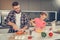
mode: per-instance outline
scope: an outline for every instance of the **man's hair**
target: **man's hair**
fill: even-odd
[[[18,2],[14,2],[13,1],[12,6],[16,6],[20,4]]]
[[[46,15],[47,16],[46,12],[41,12],[40,15]]]

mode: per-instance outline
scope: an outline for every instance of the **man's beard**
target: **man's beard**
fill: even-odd
[[[21,11],[22,10],[20,10],[19,12],[15,11],[18,15]]]

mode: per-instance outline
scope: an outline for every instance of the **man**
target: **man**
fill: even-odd
[[[38,32],[42,32],[44,29],[46,25],[46,22],[44,21],[47,17],[47,14],[45,12],[41,12],[40,15],[40,17],[38,18],[36,18],[30,21],[35,28],[35,31]]]
[[[13,2],[12,5],[13,10],[11,11],[10,12],[7,17],[5,21],[6,21],[6,24],[10,26],[9,33],[13,33],[19,31],[23,30],[22,31],[24,32],[28,27],[29,21],[27,17],[28,16],[22,13],[21,12],[21,8],[18,2]]]

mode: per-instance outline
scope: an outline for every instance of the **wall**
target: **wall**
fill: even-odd
[[[11,6],[12,0],[0,0],[0,11],[1,9],[5,10],[12,9]]]
[[[51,0],[0,0],[0,9],[6,10],[5,9],[7,10],[8,8],[8,10],[11,9],[12,9],[11,4],[13,1],[18,1],[20,3],[22,11],[23,10],[28,11],[32,10],[30,11],[50,11],[57,10],[54,6],[52,2],[54,1]]]

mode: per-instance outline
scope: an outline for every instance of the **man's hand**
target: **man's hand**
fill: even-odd
[[[13,23],[9,21],[8,24],[8,25],[12,25],[11,26],[15,23]]]
[[[22,31],[23,32],[25,31],[23,29],[19,29],[18,32]]]
[[[17,30],[20,31],[24,32],[27,28],[27,26],[22,27],[24,28]]]

